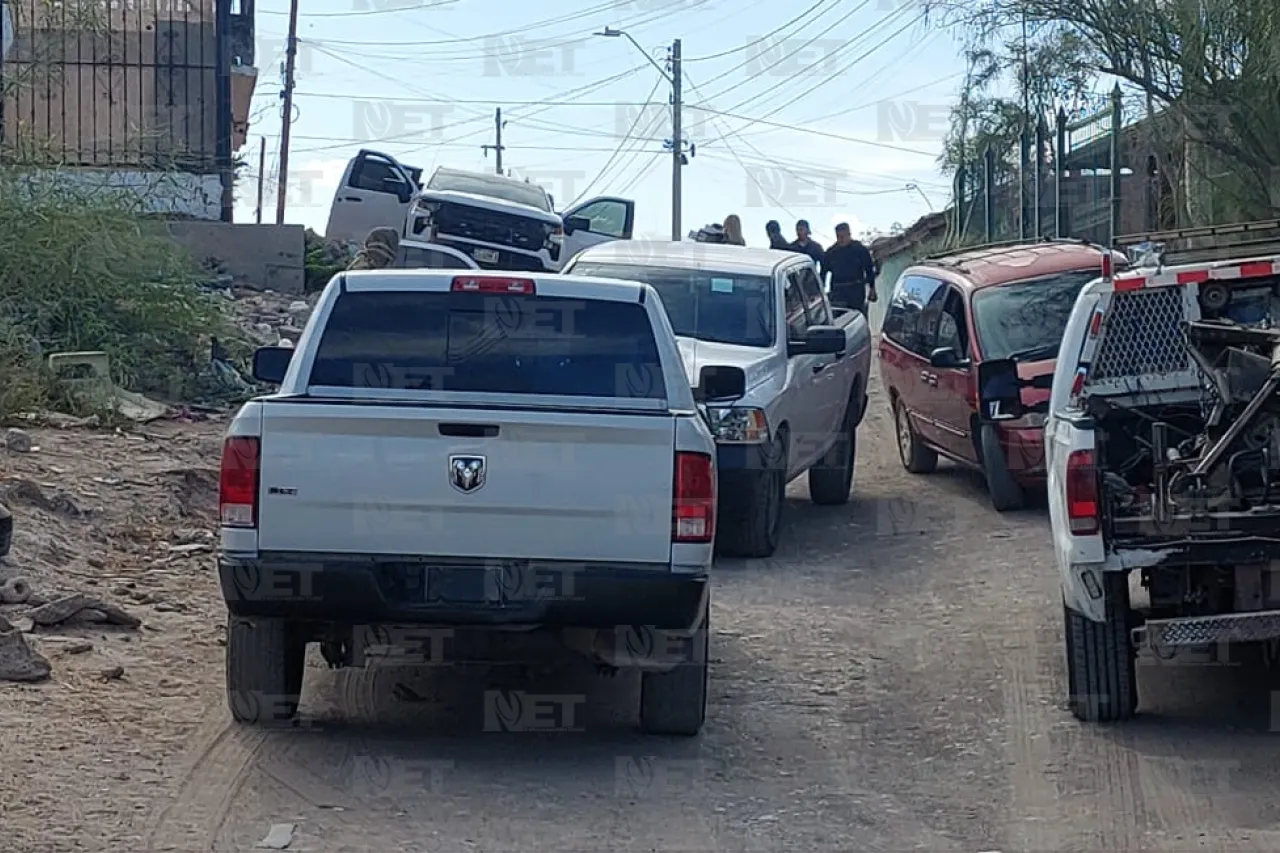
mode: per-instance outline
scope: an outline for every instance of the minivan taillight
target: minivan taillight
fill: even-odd
[[[1071,452],[1067,460],[1067,467],[1065,480],[1067,513],[1071,532],[1075,535],[1093,535],[1099,532],[1099,499],[1098,476],[1093,450],[1077,450]]]
[[[220,478],[220,522],[223,527],[252,528],[257,527],[260,462],[260,439],[256,437],[246,437],[232,436],[225,440],[221,459]]]
[[[672,519],[672,541],[678,543],[708,543],[713,541],[715,533],[716,499],[716,480],[713,460],[709,455],[690,452],[678,452],[676,456],[674,476]]]

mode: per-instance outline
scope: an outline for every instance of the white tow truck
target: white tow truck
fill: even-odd
[[[230,423],[221,462],[219,576],[229,615],[226,676],[229,705],[236,720],[259,723],[291,719],[297,713],[306,644],[317,643],[330,666],[362,666],[372,646],[384,651],[425,628],[448,633],[562,631],[570,647],[589,651],[599,665],[642,669],[641,725],[648,732],[693,735],[706,718],[709,578],[716,522],[716,447],[696,402],[741,395],[745,378],[739,369],[704,370],[699,388],[691,388],[658,294],[645,284],[545,275],[517,277],[480,271],[389,270],[339,273],[324,290],[295,350],[265,347],[255,354],[255,376],[280,390],[246,403]],[[657,650],[652,658],[638,659],[638,647]]]
[[[1075,305],[1058,355],[1045,430],[1052,536],[1063,593],[1070,707],[1082,721],[1108,721],[1130,718],[1138,709],[1137,656],[1144,653],[1165,660],[1188,654],[1219,656],[1239,645],[1280,641],[1280,223],[1273,221],[1122,237],[1131,266],[1116,270],[1105,260],[1099,278],[1084,288]],[[983,396],[1004,408],[1020,406],[1013,367]]]

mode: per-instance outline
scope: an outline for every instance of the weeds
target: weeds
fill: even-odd
[[[232,342],[239,337],[214,297],[199,287],[203,277],[190,255],[137,213],[137,195],[126,190],[67,195],[25,179],[21,172],[0,168],[0,417],[24,410],[67,402],[44,364],[44,356],[57,351],[103,350],[111,356],[114,381],[125,388],[170,399],[188,399],[202,389],[211,334]]]

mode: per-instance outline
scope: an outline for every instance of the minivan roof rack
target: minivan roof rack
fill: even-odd
[[[1003,241],[957,248],[924,257],[921,262],[947,266],[963,266],[975,261],[984,260],[1022,247],[1048,245],[1095,245],[1081,238],[1058,238],[1046,237],[1039,240],[1029,238]],[[966,257],[962,260],[955,256],[964,255],[972,255],[978,252],[977,256]]]
[[[1143,243],[1163,244],[1161,261],[1164,266],[1211,262],[1239,258],[1280,254],[1280,219],[1273,219],[1116,236],[1115,243],[1117,248],[1131,247]]]

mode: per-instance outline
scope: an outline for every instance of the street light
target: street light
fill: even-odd
[[[671,69],[670,73],[652,58],[649,54],[630,34],[625,31],[610,27],[606,27],[594,35],[612,38],[625,37],[646,59],[672,87],[672,140],[673,162],[672,187],[672,240],[678,242],[682,240],[681,215],[681,170],[684,162],[682,132],[682,95],[681,40],[675,39],[671,47]]]
[[[627,39],[666,80],[674,86],[674,82],[672,76],[627,32],[610,27],[606,27],[601,31],[593,35],[604,37],[615,38],[623,37]]]

